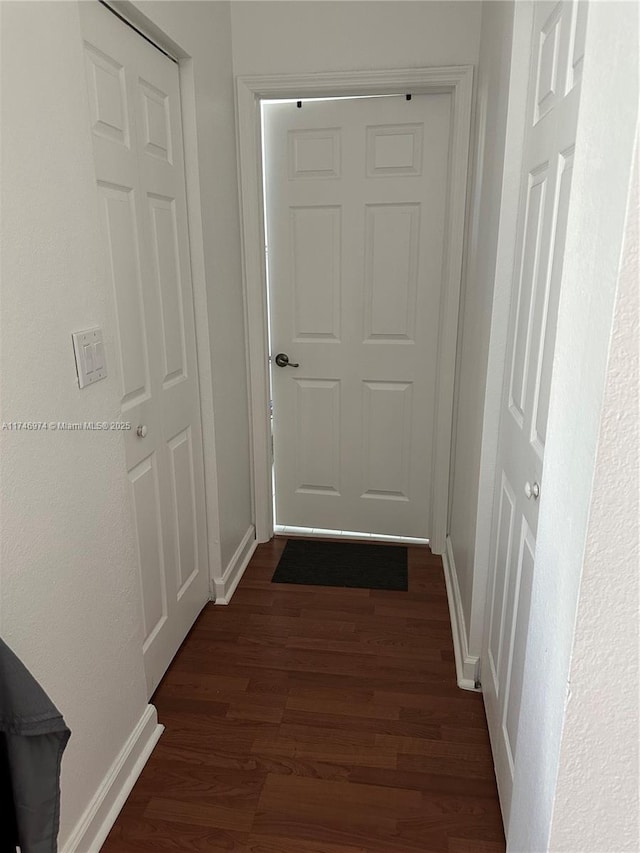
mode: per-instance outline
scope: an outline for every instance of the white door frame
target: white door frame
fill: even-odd
[[[127,21],[146,38],[164,51],[177,62],[179,74],[186,191],[186,200],[195,327],[196,357],[200,403],[200,415],[202,435],[206,531],[207,549],[206,559],[209,575],[210,600],[214,599],[214,583],[222,578],[223,571],[220,547],[220,531],[218,507],[218,485],[215,440],[211,351],[208,320],[207,284],[204,247],[205,243],[201,207],[201,187],[198,158],[196,90],[192,57],[172,37],[153,22],[153,12],[149,8],[149,17],[129,0],[106,0],[106,5]]]
[[[272,500],[271,451],[269,416],[269,395],[265,241],[263,217],[262,146],[259,102],[264,99],[327,97],[358,95],[452,93],[452,117],[446,235],[443,263],[445,282],[440,312],[433,462],[433,476],[430,526],[432,551],[440,554],[445,550],[452,427],[454,374],[463,253],[473,76],[473,65],[460,66],[290,75],[240,76],[236,81],[237,131],[244,288],[247,334],[248,377],[254,512],[257,542],[269,541],[274,531]]]

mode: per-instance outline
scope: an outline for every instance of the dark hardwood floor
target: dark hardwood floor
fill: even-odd
[[[505,845],[482,697],[457,688],[449,616],[441,561],[426,548],[409,548],[409,592],[401,592],[270,584],[270,579],[286,540],[278,538],[258,547],[229,607],[206,606],[153,698],[165,731],[105,843],[103,853],[146,851],[235,851],[249,853],[502,853]]]

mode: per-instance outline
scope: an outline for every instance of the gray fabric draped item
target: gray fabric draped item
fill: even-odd
[[[0,830],[0,853],[14,853],[18,844],[22,853],[56,853],[60,805],[60,768],[62,756],[71,733],[62,716],[41,686],[7,645],[0,638],[0,794],[2,798],[2,826]]]

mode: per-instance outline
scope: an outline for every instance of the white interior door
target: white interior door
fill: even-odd
[[[80,3],[100,213],[116,313],[116,347],[123,419],[132,422],[133,429],[125,435],[126,460],[135,511],[144,633],[144,659],[149,695],[153,691],[209,595],[202,445],[187,218],[178,66],[97,2]]]
[[[586,3],[535,3],[527,113],[518,219],[518,236],[502,404],[493,517],[492,547],[481,677],[505,824],[509,815],[514,768],[517,757],[517,738],[535,553],[539,502],[544,499],[543,467],[556,323],[575,142],[586,19]]]
[[[450,93],[312,102],[264,105],[267,234],[272,358],[273,423],[277,524],[429,538],[439,325],[441,303],[452,108]],[[273,356],[284,352],[296,366],[276,367]]]

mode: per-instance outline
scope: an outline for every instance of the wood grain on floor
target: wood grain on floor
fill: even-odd
[[[409,548],[409,592],[270,584],[285,538],[259,546],[229,606],[206,606],[153,698],[165,731],[105,843],[103,853],[234,851],[241,853],[501,853],[506,849],[481,695],[457,689],[451,632],[441,560],[424,547]]]

